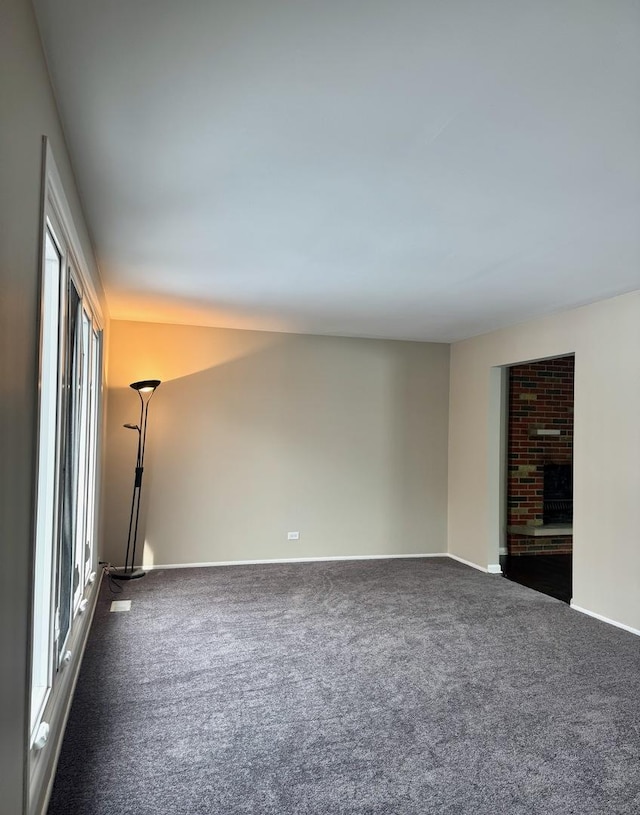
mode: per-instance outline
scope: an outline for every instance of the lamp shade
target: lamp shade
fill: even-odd
[[[139,392],[153,392],[161,384],[161,380],[144,380],[136,382],[130,384],[131,388]]]

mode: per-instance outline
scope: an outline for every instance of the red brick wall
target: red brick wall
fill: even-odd
[[[571,462],[573,453],[573,409],[574,357],[564,357],[541,362],[515,366],[510,369],[508,451],[508,525],[543,525],[543,466],[545,462]],[[557,538],[530,537],[508,534],[508,554],[543,554],[571,552],[572,544],[571,535]],[[531,428],[561,428],[560,437],[531,437]]]

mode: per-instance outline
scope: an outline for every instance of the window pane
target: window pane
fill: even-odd
[[[65,371],[66,397],[64,409],[64,444],[62,477],[62,523],[58,567],[58,656],[62,653],[71,625],[73,598],[78,577],[75,573],[75,531],[78,497],[78,402],[80,367],[79,360],[79,327],[80,297],[74,285],[70,281],[69,286]]]
[[[90,334],[90,383],[89,394],[90,398],[89,419],[89,439],[87,507],[84,583],[86,584],[93,569],[95,540],[96,469],[97,461],[99,409],[100,389],[101,381],[100,377],[101,335],[92,330]]]
[[[75,531],[74,604],[75,611],[81,600],[85,584],[84,577],[85,551],[88,534],[89,476],[89,440],[90,418],[89,412],[90,400],[90,328],[89,317],[82,308],[78,329],[78,366],[76,386],[77,422],[76,428],[77,438],[77,505]]]
[[[62,259],[48,229],[45,235],[45,254],[42,284],[42,309],[40,393],[38,439],[38,459],[34,585],[31,729],[39,718],[51,685],[52,603],[52,575],[56,536],[57,426],[59,360],[59,332],[60,286],[62,270]]]

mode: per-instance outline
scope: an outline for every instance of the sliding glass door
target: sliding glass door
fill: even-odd
[[[96,505],[102,365],[102,334],[96,309],[71,237],[72,233],[56,211],[53,198],[45,209],[42,262],[39,406],[33,602],[31,691],[31,731],[34,738],[56,680],[77,614],[83,610],[83,599],[95,569],[96,545]]]

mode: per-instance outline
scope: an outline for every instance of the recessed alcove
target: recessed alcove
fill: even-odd
[[[573,543],[573,404],[574,356],[568,356],[513,366],[509,370],[507,473],[507,556],[502,565],[506,575],[535,588],[534,582],[527,582],[527,574],[539,576],[558,565],[566,576],[565,588],[555,595],[569,601],[571,594],[571,562]]]

